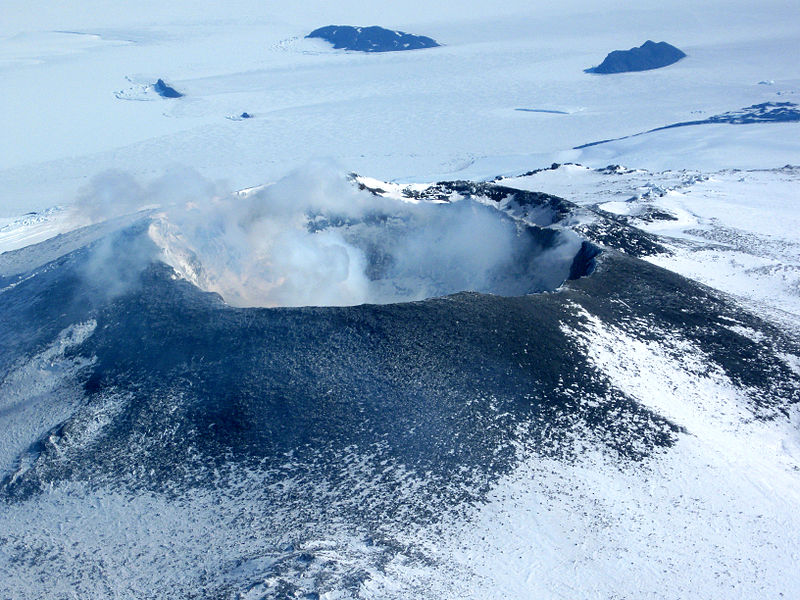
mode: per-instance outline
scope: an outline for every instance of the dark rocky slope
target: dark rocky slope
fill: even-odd
[[[400,31],[391,30],[376,26],[364,27],[342,26],[331,25],[316,29],[305,37],[310,38],[318,38],[329,42],[337,49],[367,52],[383,52],[412,50],[435,47],[440,45],[430,37],[410,34]]]
[[[618,50],[610,52],[599,66],[586,69],[587,73],[606,74],[641,71],[655,69],[671,65],[687,55],[677,48],[663,41],[658,43],[648,40],[642,46],[632,48],[628,50]]]

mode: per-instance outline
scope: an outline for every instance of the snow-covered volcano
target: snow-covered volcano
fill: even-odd
[[[796,7],[776,0],[764,3],[631,0],[597,6],[578,0],[548,6],[515,0],[503,3],[339,2],[117,2],[49,3],[9,0],[0,20],[0,329],[0,598],[265,599],[793,598],[800,587],[800,428],[800,193]],[[324,23],[370,23],[431,36],[442,46],[417,52],[348,52],[304,35]],[[648,39],[672,41],[688,55],[668,68],[593,78],[582,71],[609,51]],[[182,96],[162,98],[153,85],[160,80]]]
[[[406,303],[314,308],[235,308],[200,287],[220,261],[205,264],[197,232],[180,231],[163,206],[98,222],[1,255],[2,428],[2,589],[12,597],[118,593],[159,598],[410,597],[518,597],[574,587],[598,593],[660,593],[668,580],[671,590],[688,591],[720,565],[746,575],[705,582],[710,595],[735,589],[785,591],[795,582],[777,576],[791,568],[799,446],[793,414],[800,397],[799,344],[781,324],[756,316],[731,297],[641,259],[671,255],[665,240],[621,218],[622,211],[520,189],[524,183],[581,167],[562,167],[499,183],[454,182],[404,187],[359,177],[346,182],[354,196],[373,208],[344,216],[340,208],[306,205],[305,234],[325,236],[334,227],[345,245],[409,234],[396,223],[428,212],[406,213],[405,207],[479,207],[533,241],[518,248],[514,269],[501,260],[505,280],[519,282],[502,295],[470,292]],[[247,214],[275,199],[274,185],[235,196]],[[620,583],[611,564],[632,575],[647,561],[660,569],[647,578]],[[435,226],[469,236],[457,211],[442,213]],[[383,262],[369,263],[363,272],[379,281]],[[543,271],[557,273],[545,287],[531,284]],[[619,181],[626,171],[611,169],[593,176]],[[741,538],[754,540],[746,561],[738,552]],[[67,569],[71,583],[48,582],[49,576]],[[714,561],[696,561],[696,552],[711,553]],[[568,579],[576,568],[587,580]]]

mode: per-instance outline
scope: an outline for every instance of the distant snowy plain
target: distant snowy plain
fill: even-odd
[[[341,173],[356,172],[391,192],[442,180],[492,180],[509,187],[553,194],[653,235],[668,249],[644,260],[721,291],[734,302],[791,335],[800,335],[800,123],[718,124],[666,130],[577,150],[577,146],[768,102],[800,102],[800,6],[799,2],[627,2],[607,4],[570,0],[548,7],[513,1],[498,7],[476,2],[455,6],[419,2],[383,3],[115,2],[97,0],[81,5],[7,1],[0,24],[0,254],[149,205],[132,188],[146,190],[166,172],[178,173],[164,197],[173,203],[250,192],[320,160]],[[303,574],[306,598],[530,598],[790,598],[800,594],[800,422],[796,404],[775,420],[758,419],[748,408],[747,392],[710,364],[704,349],[666,332],[657,340],[643,340],[575,308],[583,327],[562,326],[563,333],[615,387],[683,428],[674,447],[642,462],[620,463],[593,448],[572,462],[543,458],[521,444],[515,450],[519,465],[494,484],[486,499],[394,533],[403,549],[375,567],[373,549],[344,526],[324,531],[297,550],[315,552],[336,573],[369,572],[356,591]],[[274,584],[259,575],[269,567],[246,523],[254,517],[232,500],[206,492],[172,498],[68,481],[25,503],[0,504],[0,595],[11,598],[123,597],[205,597],[201,582],[223,564],[239,598],[273,597]],[[26,395],[63,397],[66,412],[81,404],[81,389],[69,378],[87,365],[68,350],[94,334],[94,323],[77,324],[24,364],[0,375],[0,409],[24,403]],[[327,24],[380,25],[436,38],[442,48],[375,55],[336,51],[304,34]],[[606,76],[585,74],[611,50],[639,45],[646,39],[665,40],[687,52],[687,59],[657,71]],[[4,417],[3,472],[27,442],[63,419],[31,403],[24,412]],[[106,214],[86,214],[80,204],[99,172],[124,171],[113,188],[124,200]],[[160,77],[186,95],[178,99],[161,99],[147,90]],[[11,546],[55,560],[26,564],[14,559]],[[731,320],[730,331],[759,342],[764,334]],[[800,376],[800,356],[786,352],[778,363]],[[577,430],[572,441],[579,448],[586,431]],[[253,119],[231,119],[246,111]]]
[[[785,149],[789,161],[800,124],[749,132],[705,132],[699,145],[688,132],[664,133],[651,141],[579,152],[572,147],[777,99],[797,101],[800,84],[794,62],[798,30],[794,2],[773,2],[754,9],[725,2],[648,4],[626,2],[609,5],[572,1],[546,7],[511,1],[498,8],[473,3],[458,9],[406,1],[402,5],[300,2],[290,7],[253,3],[215,4],[89,2],[79,10],[46,4],[8,2],[0,29],[0,66],[3,74],[0,104],[5,134],[0,142],[0,218],[70,202],[91,176],[107,168],[123,169],[145,179],[159,174],[170,164],[188,165],[210,180],[226,180],[233,190],[274,181],[311,158],[333,158],[346,170],[388,180],[472,179],[569,160],[595,166],[635,159],[637,168],[773,167],[776,149]],[[429,35],[444,45],[432,50],[367,55],[336,51],[321,41],[302,38],[319,24],[364,22]],[[587,75],[582,69],[599,63],[608,51],[648,39],[667,40],[689,53],[680,63],[661,70],[608,77]],[[161,77],[187,96],[176,100],[124,101]],[[255,117],[241,122],[225,119],[246,111]],[[569,114],[520,112],[516,108],[562,111]]]

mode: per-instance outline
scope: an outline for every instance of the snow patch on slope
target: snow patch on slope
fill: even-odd
[[[45,349],[21,363],[14,366],[0,381],[0,459],[0,477],[4,476],[13,466],[16,459],[26,451],[33,440],[37,440],[47,431],[63,421],[72,414],[84,396],[83,391],[75,377],[81,370],[91,365],[93,361],[77,356],[68,356],[67,351],[80,345],[93,334],[96,327],[95,320],[71,326],[61,331],[55,340]]]
[[[800,498],[800,441],[797,410],[791,419],[759,420],[747,409],[747,396],[715,368],[705,372],[708,362],[702,351],[666,334],[666,346],[640,340],[585,313],[585,326],[578,330],[564,330],[586,352],[601,375],[608,378],[615,387],[687,428],[674,449],[641,462],[622,463],[598,452],[585,452],[573,463],[540,458],[519,448],[521,465],[496,486],[485,506],[476,507],[467,520],[455,516],[436,530],[408,537],[471,584],[468,592],[459,597],[476,598],[499,597],[520,599],[533,597],[670,599],[677,597],[699,597],[722,600],[758,597],[790,597],[800,583],[795,532],[800,524],[797,508]],[[577,439],[591,432],[575,431]]]

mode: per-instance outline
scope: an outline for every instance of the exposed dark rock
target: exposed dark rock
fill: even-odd
[[[596,266],[596,258],[602,253],[601,249],[588,241],[584,241],[578,253],[574,258],[570,269],[569,280],[576,280],[582,277],[591,275]]]
[[[165,83],[162,79],[158,79],[156,83],[153,86],[154,90],[162,97],[167,98],[178,98],[184,95]]]
[[[515,108],[516,111],[525,112],[541,113],[550,114],[569,114],[568,112],[560,110],[548,109],[521,108]]]
[[[736,124],[734,125],[773,122],[800,122],[800,108],[796,103],[788,102],[767,102],[747,107],[736,111],[731,111],[703,119],[674,123],[631,135],[592,142],[575,147],[575,149],[581,149],[606,143],[630,138],[663,130],[689,126],[708,124]]]
[[[626,216],[613,214],[605,211],[597,210],[597,214],[601,217],[589,223],[580,224],[573,227],[576,231],[593,243],[606,248],[614,249],[630,256],[639,258],[661,254],[669,254],[669,249],[659,242],[656,236],[636,227],[631,226]]]
[[[637,215],[637,218],[642,221],[650,223],[658,221],[676,221],[679,219],[675,215],[669,212],[650,207],[641,214]]]
[[[318,38],[323,39],[333,44],[334,48],[366,52],[380,52],[412,50],[435,47],[440,45],[430,37],[409,34],[404,32],[391,30],[376,26],[366,27],[338,26],[332,25],[316,29],[305,37],[310,38]]]
[[[623,175],[631,172],[631,170],[624,166],[617,164],[611,164],[603,168],[595,169],[596,172],[607,175]]]
[[[664,67],[674,63],[687,55],[677,48],[663,41],[658,43],[648,40],[642,46],[629,49],[612,51],[599,66],[586,69],[587,73],[608,74],[648,70]]]
[[[525,172],[519,175],[519,177],[526,177],[530,176],[546,171],[556,170],[562,166],[560,163],[553,162],[550,167],[546,167],[530,170]],[[495,181],[501,181],[506,177],[502,176],[495,177]],[[572,165],[576,163],[564,163],[564,165]]]

